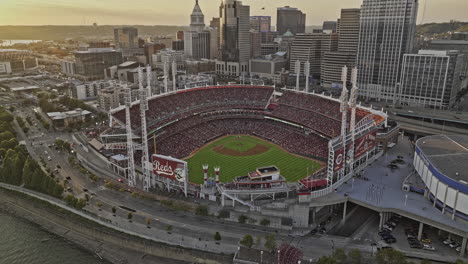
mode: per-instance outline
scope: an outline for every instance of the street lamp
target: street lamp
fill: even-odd
[[[281,263],[280,262],[280,250],[278,250],[277,253],[277,257],[278,259],[277,264]]]
[[[405,194],[405,208],[407,204],[408,195],[406,194]]]
[[[263,251],[259,252],[261,253],[261,256],[260,263],[263,263]]]

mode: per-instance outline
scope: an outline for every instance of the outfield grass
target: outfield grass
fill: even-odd
[[[203,181],[203,175],[202,164],[209,164],[209,176],[214,177],[213,166],[220,166],[220,182],[229,182],[234,178],[238,176],[243,176],[259,167],[275,165],[280,169],[282,175],[290,182],[294,182],[319,169],[320,163],[310,159],[293,155],[281,149],[274,144],[249,136],[241,136],[242,140],[242,144],[238,144],[238,136],[228,136],[207,145],[186,160],[189,167],[189,182],[201,184]],[[221,144],[228,148],[243,152],[255,147],[256,144],[261,144],[270,148],[267,151],[260,154],[248,156],[229,156],[217,153],[211,149]]]

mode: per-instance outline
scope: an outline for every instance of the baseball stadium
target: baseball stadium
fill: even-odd
[[[289,192],[292,186],[303,195],[325,195],[337,184],[344,182],[353,170],[363,166],[379,152],[376,138],[377,130],[386,124],[387,116],[383,112],[356,104],[356,96],[351,91],[351,98],[348,102],[347,89],[340,98],[288,89],[278,89],[272,86],[237,84],[194,88],[169,92],[151,96],[144,100],[137,100],[115,109],[110,112],[110,123],[112,128],[101,135],[105,148],[114,154],[131,155],[137,172],[141,171],[140,177],[144,182],[145,167],[150,175],[149,186],[153,187],[160,181],[169,187],[168,178],[151,169],[151,155],[157,155],[187,163],[185,191],[201,193],[206,192],[212,195],[220,192],[230,198],[229,190],[247,189],[246,193],[268,189],[273,193]],[[277,172],[274,177],[267,173],[265,177],[258,168],[273,168]],[[126,179],[130,164],[122,165]],[[132,151],[128,151],[128,144],[133,144]],[[172,186],[183,186],[176,182]],[[207,168],[214,168],[213,174]]]

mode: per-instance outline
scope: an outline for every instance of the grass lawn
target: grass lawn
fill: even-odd
[[[203,181],[203,177],[202,164],[209,164],[209,177],[214,177],[213,166],[220,166],[220,182],[229,182],[234,178],[238,176],[243,176],[259,167],[275,165],[279,168],[283,177],[290,182],[294,182],[303,178],[320,168],[320,163],[310,159],[293,155],[281,149],[274,144],[249,136],[240,136],[242,140],[238,140],[239,136],[229,136],[220,139],[209,144],[202,148],[195,154],[186,160],[189,167],[189,181],[200,185]],[[211,149],[221,144],[226,148],[232,149],[240,152],[244,152],[254,148],[257,144],[266,145],[269,149],[260,154],[248,156],[230,156],[218,153]]]

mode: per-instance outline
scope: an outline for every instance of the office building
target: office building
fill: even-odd
[[[86,81],[103,79],[105,76],[105,69],[111,66],[117,65],[122,63],[123,61],[122,53],[118,51],[110,49],[90,49],[86,51],[77,51],[74,53],[75,59],[75,74],[81,79]]]
[[[209,59],[211,55],[210,50],[211,39],[210,35],[210,31],[205,30],[204,16],[199,5],[197,0],[192,12],[191,17],[190,31],[184,32],[184,51],[187,56],[196,60],[203,59]]]
[[[183,51],[184,49],[184,40],[176,40],[172,41],[172,48],[173,50],[177,50],[177,51],[179,50]]]
[[[152,55],[157,53],[160,50],[165,48],[167,47],[163,44],[157,43],[146,43],[144,46],[144,52],[146,59],[146,64],[148,65],[152,65]]]
[[[0,74],[6,74],[17,73],[25,71],[28,69],[36,68],[38,65],[38,61],[34,56],[32,52],[24,50],[8,49],[0,49]]]
[[[227,79],[237,77],[244,73],[248,73],[248,66],[251,53],[250,50],[250,7],[242,4],[242,1],[230,0],[224,0],[220,7],[220,54],[216,63],[216,73],[222,78]]]
[[[414,39],[418,6],[418,0],[364,0],[361,7],[359,41],[357,61],[359,94],[367,100],[372,99],[383,100],[392,102],[395,98],[396,86],[400,77],[403,55],[412,52]]]
[[[199,32],[203,31],[205,27],[204,16],[204,15],[199,5],[198,0],[196,0],[196,2],[191,14],[190,23],[191,32],[192,31]]]
[[[287,60],[284,52],[278,52],[278,53],[257,58],[250,60],[250,67],[249,65],[250,72],[250,76],[257,76],[261,78],[264,78],[272,80],[274,79],[275,75],[277,75],[285,69],[287,64]]]
[[[120,28],[115,28],[114,31],[114,39],[116,47],[116,48],[121,49],[132,49],[139,48],[138,37],[138,29],[133,27],[124,27]]]
[[[324,33],[328,33],[326,34],[332,33],[336,33],[337,31],[337,21],[325,21],[323,22],[322,31]]]
[[[301,63],[301,74],[304,74],[304,68],[303,64],[308,61],[310,62],[310,75],[315,79],[319,79],[321,72],[321,64],[322,58],[326,52],[336,51],[338,46],[338,34],[336,33],[328,34],[318,33],[313,33],[309,34],[297,34],[292,44],[291,49],[289,60],[291,72],[295,72],[296,69],[295,64],[298,59]]]
[[[203,59],[209,59],[211,54],[210,51],[210,46],[211,40],[210,35],[210,31],[204,30],[205,31],[198,32],[192,31],[188,31],[184,33],[184,49],[185,55],[196,60]]]
[[[341,75],[343,66],[348,66],[348,82],[350,82],[352,68],[355,66],[358,45],[359,35],[360,9],[341,9],[341,16],[339,20],[339,27],[337,30],[339,35],[338,44],[338,51],[325,53],[322,59],[321,70],[321,86],[325,88],[334,88],[341,89],[342,87]]]
[[[269,16],[251,16],[250,19],[250,29],[253,30],[261,32],[269,32],[271,29],[271,17]]]
[[[460,90],[467,87],[468,78],[468,56],[459,51],[446,51],[420,50],[418,54],[405,54],[403,60],[400,84],[398,88],[398,98],[397,102],[404,105],[418,106],[423,107],[432,107],[440,109],[449,109],[453,104],[457,94]]]
[[[299,9],[288,6],[284,6],[286,7],[281,7],[277,9],[277,25],[276,29],[280,35],[285,34],[288,30],[295,35],[301,33],[305,33],[306,14],[302,13]]]
[[[171,67],[173,61],[175,61],[177,65],[177,69],[179,70],[183,70],[184,68],[184,62],[186,59],[186,57],[183,51],[179,51],[168,49],[163,49],[158,52],[158,53],[153,55],[153,66],[158,68],[162,70],[163,68],[164,70],[164,64],[165,64],[169,66],[169,70],[171,70],[172,65]]]

